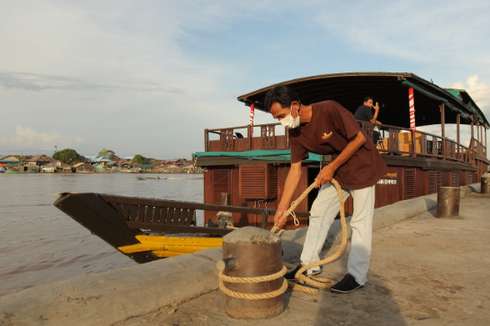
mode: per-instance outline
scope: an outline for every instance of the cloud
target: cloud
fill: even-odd
[[[15,136],[8,138],[3,138],[0,140],[3,144],[16,148],[32,148],[36,147],[40,148],[51,147],[57,143],[63,141],[64,137],[58,132],[54,130],[47,132],[40,132],[29,127],[24,127],[19,124],[15,126],[16,132]]]
[[[392,1],[376,0],[374,1],[359,1],[341,2],[330,6],[329,10],[319,10],[314,17],[316,23],[326,28],[328,36],[343,40],[359,51],[387,56],[394,56],[412,61],[440,63],[441,62],[454,64],[454,60],[458,59],[469,64],[476,60],[476,66],[484,62],[488,65],[490,61],[487,54],[489,50],[487,32],[490,28],[490,24],[487,18],[490,7],[490,3],[479,1],[467,1],[463,7],[457,1]]]
[[[459,82],[452,84],[451,88],[465,89],[480,108],[484,112],[490,115],[490,85],[477,81],[479,80],[478,75],[472,75],[467,78],[466,82],[467,86],[465,86],[463,82]]]
[[[108,91],[149,91],[164,92],[176,94],[185,94],[185,89],[160,85],[159,83],[146,81],[128,81],[116,83],[100,83],[90,82],[82,79],[72,78],[63,76],[16,72],[0,72],[0,85],[8,90],[13,89],[21,89],[31,91],[56,90],[85,91],[99,90]]]

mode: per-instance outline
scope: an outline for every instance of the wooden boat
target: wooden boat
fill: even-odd
[[[365,96],[372,96],[382,106],[378,119],[384,123],[380,127],[381,138],[377,146],[390,171],[376,185],[375,207],[381,207],[398,201],[435,193],[440,186],[460,186],[480,182],[481,175],[487,171],[490,163],[487,157],[486,131],[490,126],[481,110],[464,90],[444,89],[411,73],[347,73],[308,77],[282,82],[297,92],[303,104],[307,105],[325,100],[335,100],[354,113]],[[248,125],[205,130],[205,152],[194,153],[194,164],[207,170],[204,174],[204,203],[220,203],[221,193],[227,193],[231,198],[231,206],[276,208],[281,197],[289,167],[289,136],[279,122],[255,126]],[[330,161],[331,157],[310,154],[310,158],[302,163],[302,178],[293,198],[297,198],[312,183],[322,167]],[[414,94],[416,126],[441,125],[441,135],[431,134],[420,129],[410,130],[409,95],[410,87]],[[274,85],[237,97],[248,107],[254,105],[255,109],[263,110],[263,102],[266,94]],[[257,225],[263,223],[260,216],[250,214],[245,216],[232,215],[236,226]],[[468,148],[460,143],[460,124],[471,125],[471,139]],[[308,212],[316,195],[315,190],[297,207],[299,211]],[[457,128],[456,141],[445,137],[447,123],[455,123]],[[374,127],[372,123],[362,121],[362,128],[372,140]],[[346,204],[346,213],[352,213],[352,202],[350,197]],[[297,227],[290,220],[285,228],[292,229]],[[300,227],[307,226],[307,218],[302,218]],[[205,218],[213,218],[213,213],[206,212]],[[267,221],[267,228],[272,228],[272,221]]]
[[[290,163],[289,136],[278,122],[254,126],[249,125],[205,130],[205,152],[194,153],[194,164],[204,169],[204,203],[195,203],[88,193],[77,194],[63,193],[54,205],[127,256],[140,263],[221,245],[221,240],[209,236],[221,236],[233,230],[224,227],[231,224],[235,227],[254,226],[270,229],[273,225],[272,218],[283,190]],[[440,186],[462,186],[480,181],[481,175],[488,170],[486,131],[490,126],[483,113],[464,90],[443,89],[411,73],[351,73],[309,77],[283,82],[295,89],[304,105],[329,99],[337,101],[353,112],[361,104],[364,97],[370,95],[383,105],[379,118],[384,124],[380,126],[381,137],[378,148],[390,171],[376,185],[375,207],[381,207],[402,200],[435,193]],[[294,195],[296,199],[314,180],[320,170],[332,158],[309,153],[310,157],[302,162],[302,178]],[[417,126],[441,124],[441,136],[418,129],[410,129],[408,91],[411,87],[414,93]],[[286,224],[286,230],[306,226],[311,205],[316,195],[315,190],[298,206],[296,214],[301,224],[296,227],[291,221]],[[238,97],[240,101],[261,111],[265,95],[273,85]],[[461,145],[459,132],[461,123],[471,125],[471,139],[468,147]],[[194,224],[196,210],[204,210],[205,220],[222,227],[199,227]],[[457,141],[445,137],[446,123],[455,123],[457,127]],[[363,129],[372,140],[374,127],[372,123],[362,122]],[[201,236],[171,237],[168,233],[193,233]],[[346,214],[352,213],[352,200],[346,201]],[[221,212],[226,212],[227,220],[220,224]]]
[[[192,253],[197,250],[221,246],[221,236],[231,232],[234,228],[216,227],[200,227],[195,225],[195,216],[196,210],[201,210],[219,212],[227,212],[244,215],[249,214],[261,214],[265,216],[274,215],[276,210],[188,202],[120,196],[90,193],[59,193],[60,197],[55,201],[54,205],[92,232],[121,252],[137,262],[142,263],[161,258],[174,256],[180,254]],[[162,234],[195,234],[200,236],[183,236],[179,237],[163,235]],[[305,217],[304,213],[299,215]]]

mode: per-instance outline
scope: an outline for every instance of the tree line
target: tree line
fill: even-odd
[[[82,156],[78,154],[76,150],[69,148],[68,148],[58,151],[53,154],[52,158],[58,160],[63,163],[72,165],[84,161]],[[111,160],[115,158],[116,156],[114,151],[109,149],[103,148],[98,154],[98,156]],[[138,154],[133,157],[131,161],[132,163],[143,164],[147,161],[145,159],[142,155]]]

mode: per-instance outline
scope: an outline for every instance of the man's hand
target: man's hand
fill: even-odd
[[[281,219],[284,215],[286,213],[287,209],[282,208],[278,208],[274,217],[274,226],[278,226],[278,229],[280,229],[284,226],[287,221],[287,217],[282,220]]]
[[[335,171],[335,169],[333,165],[329,164],[322,169],[318,175],[315,180],[317,183],[317,184],[316,188],[330,182],[332,179],[334,175]]]
[[[378,102],[376,102],[376,104],[373,108],[377,111],[379,111],[380,108]]]

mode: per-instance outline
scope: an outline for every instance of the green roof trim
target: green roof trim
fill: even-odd
[[[448,99],[440,96],[441,95],[436,94],[429,89],[426,88],[421,85],[410,82],[406,80],[402,80],[402,84],[408,87],[412,87],[415,89],[419,92],[430,98],[437,100],[443,103],[453,110],[459,113],[462,117],[466,118],[469,116],[468,113],[463,111],[460,107],[463,105],[459,105],[455,103],[451,103]],[[446,91],[450,95],[454,96],[454,95],[446,90],[443,91]],[[460,100],[459,97],[456,96],[456,100]]]
[[[291,161],[290,154],[290,150],[250,150],[252,151],[234,152],[196,152],[191,155],[195,158],[204,157],[226,157],[245,158],[249,160],[278,160]],[[323,160],[323,155],[319,155],[314,153],[309,152],[309,157],[303,161],[308,161],[319,162]]]

